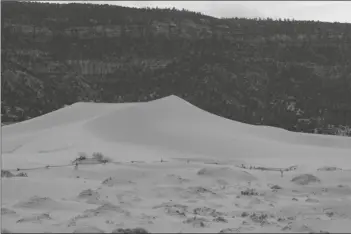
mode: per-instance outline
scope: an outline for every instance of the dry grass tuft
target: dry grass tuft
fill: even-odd
[[[110,233],[118,233],[133,234],[138,234],[149,233],[146,229],[142,228],[132,228],[134,229],[125,228],[127,229],[119,228],[114,230]]]

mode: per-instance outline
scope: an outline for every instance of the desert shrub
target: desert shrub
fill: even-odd
[[[270,187],[272,188],[271,189],[275,190],[282,189],[282,187],[278,185],[274,185]]]
[[[16,176],[15,175],[9,171],[7,170],[1,170],[1,177],[5,177],[8,178]]]
[[[76,159],[80,160],[84,160],[88,158],[87,157],[86,153],[80,152],[78,155],[80,156]]]
[[[110,233],[119,233],[132,234],[136,234],[149,233],[148,231],[142,228],[132,228],[134,229],[125,228],[127,229],[119,228],[114,230]]]
[[[341,136],[351,136],[351,127],[349,126],[343,126],[341,125],[337,126],[333,125],[329,125],[325,128],[319,128],[315,129],[315,132],[321,134],[327,134]]]
[[[102,153],[98,152],[94,152],[92,155],[94,159],[96,159],[100,161],[101,160],[105,157],[104,156]]]
[[[112,177],[110,177],[106,179],[101,183],[104,184],[108,184],[108,182],[112,180]]]
[[[240,228],[224,228],[226,229],[222,229],[219,233],[236,233],[240,230],[237,230]]]
[[[102,153],[98,152],[94,152],[92,155],[92,157],[98,161],[99,162],[105,163],[110,161],[110,159],[104,156]]]
[[[16,177],[28,177],[27,173],[21,172],[17,174]]]
[[[343,170],[341,168],[328,166],[325,166],[321,168],[316,169],[319,171],[338,171]]]
[[[341,136],[351,136],[351,127],[349,126],[340,126],[335,128],[334,127],[335,134]]]
[[[255,222],[260,222],[258,223],[266,222],[266,221],[268,217],[268,215],[263,213],[252,213],[250,216],[251,220]]]
[[[219,216],[219,217],[214,218],[213,221],[216,222],[228,223],[228,219],[227,221],[224,217]]]
[[[96,191],[95,191],[91,189],[86,189],[79,193],[78,197],[82,198],[86,197],[90,197],[94,195],[95,193],[96,195]]]
[[[253,189],[247,189],[243,191],[241,191],[241,195],[252,196],[257,196],[260,194]]]

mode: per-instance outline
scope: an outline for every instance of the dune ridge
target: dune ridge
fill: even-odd
[[[251,137],[255,139],[270,140],[290,144],[297,144],[311,146],[315,146],[345,148],[351,148],[351,139],[345,137],[331,136],[325,136],[314,134],[296,133],[277,128],[265,126],[255,126],[233,121],[207,112],[191,104],[176,96],[173,95],[157,100],[144,103],[125,103],[121,104],[99,103],[76,103],[72,105],[33,119],[11,125],[2,126],[2,133],[5,138],[15,135],[31,134],[57,127],[63,128],[68,125],[84,125],[83,127],[91,132],[96,136],[110,142],[117,141],[144,141],[149,144],[152,140],[159,143],[161,139],[148,138],[146,134],[163,134],[159,138],[164,138],[168,134],[169,137],[177,139],[192,132],[200,133],[214,139],[219,137],[226,138]]]
[[[171,132],[174,136],[179,134],[186,135],[193,129],[194,132],[207,135],[214,139],[220,136],[223,138],[231,138],[240,137],[240,135],[248,136],[253,138],[266,139],[292,144],[299,144],[317,146],[323,146],[347,148],[351,148],[351,139],[343,137],[333,136],[324,136],[312,134],[295,133],[277,128],[261,126],[255,126],[237,122],[209,113],[196,107],[176,96],[172,95],[164,98],[146,103],[135,105],[125,110],[121,111],[111,112],[86,123],[87,128],[109,141],[118,140],[123,139],[112,131],[122,132],[125,139],[131,138],[134,140],[142,133],[146,134],[149,132],[158,133]],[[155,141],[160,142],[160,138]],[[187,130],[187,134],[183,133]],[[137,130],[137,133],[132,132]],[[165,137],[164,134],[161,138]]]

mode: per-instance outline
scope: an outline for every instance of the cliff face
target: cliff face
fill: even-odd
[[[2,2],[2,122],[19,121],[40,115],[78,101],[113,102],[130,102],[151,100],[172,94],[177,95],[207,111],[229,118],[253,124],[263,124],[281,127],[291,130],[310,132],[327,128],[331,125],[351,125],[351,24],[313,22],[234,19],[218,19],[187,11],[151,9],[137,9],[106,5],[72,4],[59,5],[38,3]]]

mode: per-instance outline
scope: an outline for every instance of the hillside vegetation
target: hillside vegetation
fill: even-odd
[[[166,9],[141,9],[104,5],[80,4],[58,4],[15,2],[2,2],[1,23],[2,37],[1,52],[2,122],[20,121],[38,116],[78,101],[111,102],[132,102],[152,100],[174,94],[205,110],[227,118],[252,124],[261,124],[279,127],[294,131],[319,132],[330,134],[341,134],[342,128],[351,125],[351,24],[261,19],[219,19],[184,10]]]

